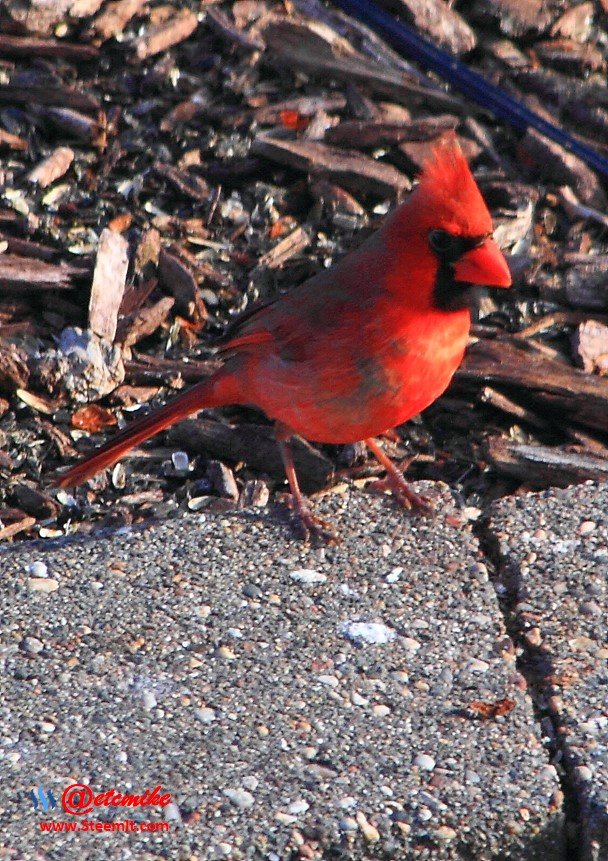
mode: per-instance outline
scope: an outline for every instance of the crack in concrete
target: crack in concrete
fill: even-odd
[[[558,731],[558,721],[548,707],[545,696],[543,675],[539,672],[541,665],[547,663],[547,654],[540,647],[536,647],[525,638],[517,619],[516,607],[519,590],[519,578],[515,571],[510,572],[503,578],[500,574],[508,571],[508,562],[500,552],[497,538],[489,524],[488,517],[484,514],[474,525],[474,531],[490,575],[490,581],[494,587],[499,609],[502,615],[506,630],[516,649],[516,667],[526,681],[534,715],[544,737],[548,726],[550,734],[549,755],[548,762],[556,768],[563,796],[562,809],[564,816],[564,835],[566,847],[565,861],[583,861],[584,851],[581,838],[582,811],[568,763],[567,752]],[[505,587],[500,581],[504,579],[509,584]]]

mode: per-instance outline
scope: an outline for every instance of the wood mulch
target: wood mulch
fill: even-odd
[[[330,4],[312,0],[152,0],[25,0],[0,12],[0,539],[51,538],[78,530],[133,523],[177,510],[263,505],[285,486],[270,424],[256,412],[237,408],[207,413],[151,441],[111,471],[71,493],[48,491],[47,475],[104,439],[143,404],[155,404],[214,369],[213,341],[248,303],[295,286],[360,241],[407,192],[434,141],[447,129],[456,129],[495,218],[497,240],[510,259],[515,289],[483,298],[466,361],[444,398],[385,441],[390,454],[404,460],[415,456],[410,475],[447,480],[475,508],[506,492],[606,477],[608,469],[608,213],[605,181],[582,161],[534,132],[515,132],[400,57],[374,34]],[[381,0],[383,5],[540,113],[608,154],[608,2],[572,4],[561,0],[481,0],[448,4],[441,0]],[[316,491],[344,478],[363,482],[375,472],[358,447],[316,447],[301,441],[295,459],[305,488]]]

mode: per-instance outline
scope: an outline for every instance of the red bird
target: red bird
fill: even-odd
[[[492,219],[454,135],[442,138],[424,168],[416,189],[367,241],[329,270],[324,270],[289,293],[245,312],[230,328],[220,354],[225,363],[219,370],[153,413],[131,423],[106,444],[58,477],[55,484],[64,487],[77,484],[112,464],[133,447],[185,417],[205,408],[234,404],[255,406],[273,420],[295,509],[305,533],[326,534],[326,526],[312,514],[300,490],[291,453],[290,438],[295,434],[319,443],[345,444],[363,440],[388,473],[384,483],[404,506],[424,511],[429,502],[415,494],[372,437],[401,424],[428,406],[444,392],[463,357],[470,329],[470,307],[475,285],[509,288],[511,280],[506,261],[492,238]]]

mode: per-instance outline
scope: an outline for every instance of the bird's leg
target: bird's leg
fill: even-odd
[[[314,515],[311,511],[307,501],[300,488],[294,464],[290,439],[292,435],[291,431],[283,425],[277,425],[275,431],[287,479],[290,487],[291,499],[290,507],[298,519],[301,532],[305,541],[309,540],[311,534],[331,543],[338,541],[338,537],[330,525]]]
[[[416,494],[409,486],[401,473],[373,438],[368,438],[364,442],[379,462],[386,470],[386,478],[373,483],[372,487],[377,490],[384,490],[389,489],[400,504],[413,512],[424,515],[429,515],[433,513],[434,508],[431,500],[426,497]]]

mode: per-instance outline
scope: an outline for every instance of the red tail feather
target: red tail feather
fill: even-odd
[[[112,465],[132,448],[182,419],[203,409],[238,402],[233,376],[220,372],[207,379],[200,382],[176,397],[162,408],[131,423],[107,443],[84,458],[68,470],[54,478],[53,487],[68,487],[79,484],[91,477],[101,470]]]

